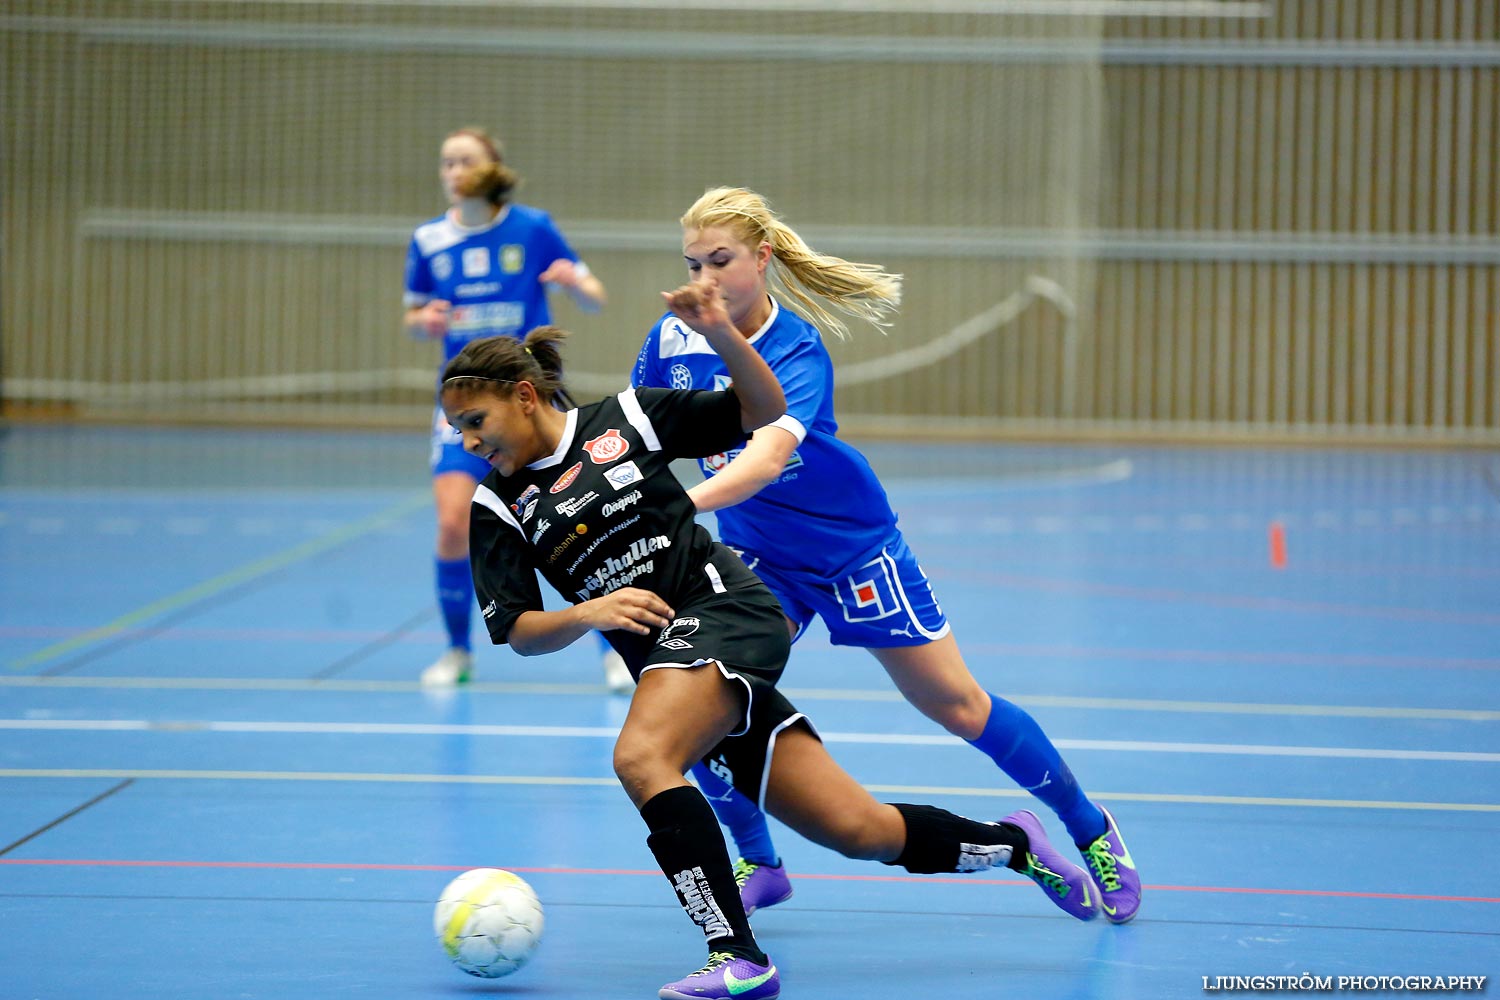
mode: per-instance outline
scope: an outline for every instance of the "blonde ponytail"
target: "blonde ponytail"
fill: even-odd
[[[888,272],[878,265],[853,262],[816,251],[778,217],[762,196],[746,188],[723,187],[707,190],[680,220],[683,229],[727,228],[751,248],[766,242],[772,249],[772,284],[795,300],[815,325],[843,340],[850,332],[841,318],[824,305],[824,301],[839,312],[882,329],[889,326],[901,302],[902,276]]]

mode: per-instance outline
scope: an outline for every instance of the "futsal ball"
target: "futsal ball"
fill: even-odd
[[[473,976],[493,979],[509,975],[527,963],[540,941],[545,926],[541,903],[530,885],[512,872],[493,868],[481,868],[465,872],[450,882],[441,894],[434,911],[434,930],[439,942],[447,955],[459,969]]]

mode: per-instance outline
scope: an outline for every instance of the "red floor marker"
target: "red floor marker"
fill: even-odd
[[[1273,568],[1285,570],[1287,563],[1285,532],[1284,527],[1280,521],[1272,521],[1269,526],[1268,532],[1270,561]]]

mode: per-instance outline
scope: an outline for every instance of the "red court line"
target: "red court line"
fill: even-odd
[[[249,869],[460,872],[475,866],[354,863],[93,859],[18,859],[0,858],[0,865],[36,866]],[[1500,904],[1500,897],[1486,897],[1282,888],[1206,886],[1147,884],[1142,888],[1153,891],[1295,896],[1403,901],[1431,901]],[[797,879],[842,882],[883,882],[1027,887],[1027,882],[999,882],[969,878],[917,876],[812,874],[798,873]],[[658,870],[602,869],[563,867],[515,867],[506,869],[518,873],[542,874],[638,876],[661,878]]]

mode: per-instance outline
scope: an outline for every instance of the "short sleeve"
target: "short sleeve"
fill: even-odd
[[[515,621],[525,612],[545,610],[535,565],[519,527],[499,499],[487,487],[481,486],[471,507],[470,520],[470,564],[476,595],[484,622],[494,644],[504,644]]]
[[[699,458],[725,451],[744,441],[746,437],[741,425],[741,404],[732,385],[727,391],[699,390],[672,390],[656,388],[638,388],[633,394],[643,416],[659,444],[660,450],[671,458]]]
[[[801,434],[787,427],[801,440],[816,423],[832,384],[832,365],[826,351],[817,341],[807,339],[773,365],[774,373],[782,386],[786,401],[786,414],[776,423],[784,428],[790,420],[801,426]]]
[[[542,223],[537,232],[537,249],[540,253],[539,265],[543,271],[558,259],[565,259],[577,263],[579,258],[549,215],[543,213]]]
[[[632,388],[651,387],[658,387],[662,385],[658,374],[656,360],[659,353],[660,332],[661,326],[659,322],[646,337],[631,373],[630,384]]]
[[[427,259],[421,254],[415,236],[409,244],[405,263],[404,300],[407,309],[423,305],[432,298],[435,288],[433,277]]]

